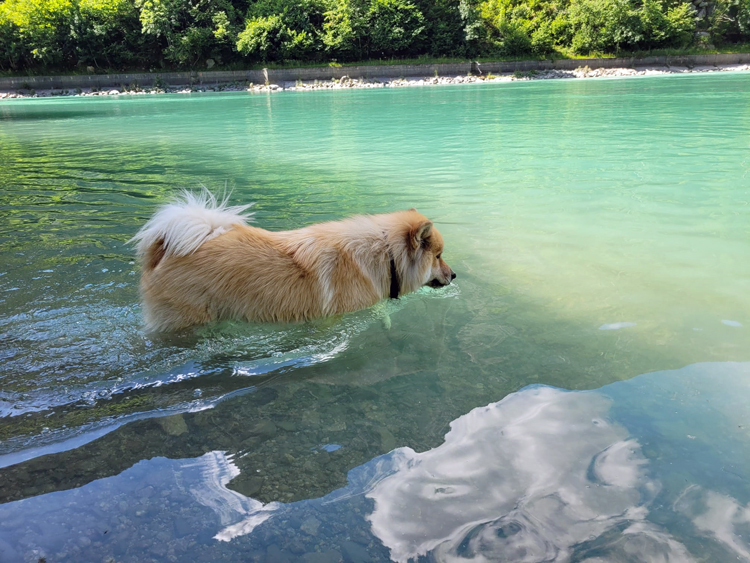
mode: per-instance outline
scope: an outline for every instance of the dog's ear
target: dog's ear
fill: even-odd
[[[412,250],[416,250],[425,244],[426,241],[430,238],[433,226],[432,221],[426,220],[412,226],[412,227],[409,231],[408,237],[409,237],[408,241]]]
[[[417,209],[413,207],[411,208],[407,211],[413,212],[417,212]]]

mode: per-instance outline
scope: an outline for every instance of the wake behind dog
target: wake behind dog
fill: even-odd
[[[273,232],[247,225],[249,205],[231,207],[206,190],[196,194],[186,192],[159,210],[134,237],[142,267],[141,292],[145,322],[148,330],[167,331],[224,319],[269,322],[298,322],[367,308],[387,297],[396,298],[426,285],[437,287],[447,285],[457,276],[442,258],[443,239],[431,221],[414,209],[386,214],[357,216],[339,221],[322,223],[291,231]]]

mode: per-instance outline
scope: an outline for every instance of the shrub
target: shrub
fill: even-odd
[[[498,53],[503,56],[521,56],[532,52],[532,42],[526,31],[521,23],[514,21],[503,21],[498,24],[497,28],[499,36],[499,41],[497,41]]]
[[[690,3],[678,3],[670,6],[661,0],[644,0],[639,7],[626,0],[572,0],[570,16],[572,35],[571,45],[574,51],[585,54],[590,53],[616,52],[625,49],[647,49],[667,47],[682,47],[692,42],[695,30],[695,11]]]
[[[480,12],[485,24],[484,29],[485,50],[501,55],[510,56],[519,56],[531,54],[542,55],[553,52],[559,39],[556,33],[555,21],[564,16],[564,3],[553,0],[485,0],[480,6]]]
[[[644,0],[640,11],[641,27],[643,31],[643,48],[680,47],[692,42],[695,31],[695,11],[691,4],[683,3],[667,8],[658,0]]]
[[[584,54],[595,53],[617,52],[623,49],[632,49],[637,47],[642,40],[641,20],[636,10],[632,8],[628,0],[572,0],[569,19],[572,33],[571,47],[575,52]]]
[[[469,45],[467,39],[467,26],[471,24],[465,16],[472,16],[465,8],[466,0],[412,0],[424,17],[424,30],[421,35],[420,42],[423,46],[422,52],[435,56],[461,56],[469,53]]]
[[[173,63],[191,66],[208,58],[221,61],[224,56],[231,55],[233,44],[223,35],[225,31],[234,34],[232,27],[238,16],[233,4],[230,0],[197,1],[189,0],[135,0],[135,5],[140,11],[139,16],[143,33],[159,40],[164,57]]]
[[[353,2],[349,0],[343,0],[334,3],[324,14],[323,30],[321,36],[323,47],[328,55],[340,60],[351,60],[363,58],[365,51],[363,39],[366,34],[366,12],[360,2]]]
[[[540,56],[552,53],[555,49],[555,34],[553,28],[552,23],[546,21],[534,31],[531,36],[531,49],[533,53]]]
[[[112,67],[125,67],[144,62],[143,55],[149,52],[149,37],[142,35],[136,7],[131,0],[80,0],[71,28],[71,37],[77,65],[90,65]]]
[[[373,0],[368,13],[368,30],[370,55],[381,57],[390,57],[398,55],[417,53],[425,29],[424,22],[424,16],[416,6],[406,0]]]
[[[27,59],[28,63],[36,63],[44,66],[57,64],[74,62],[71,51],[70,30],[75,10],[72,0],[6,0],[0,7],[0,22],[6,42],[11,43],[10,47],[15,53],[15,57]],[[18,44],[13,46],[14,38]]]
[[[244,55],[257,55],[261,60],[265,61],[270,59],[277,58],[280,54],[281,43],[286,40],[286,29],[280,16],[275,15],[267,17],[256,17],[247,21],[245,29],[238,35],[237,50]]]
[[[0,4],[0,69],[4,70],[8,69],[15,70],[23,66],[25,62],[31,58],[30,48],[21,39],[20,29],[12,20],[5,9],[5,4]]]
[[[245,56],[255,56],[265,62],[270,60],[303,59],[314,48],[315,44],[313,37],[305,31],[296,31],[286,26],[280,16],[272,16],[268,17],[258,17],[248,21],[245,29],[238,35],[237,50]]]
[[[735,42],[742,42],[750,40],[750,0],[717,0],[709,17],[709,24],[708,28],[714,42],[718,43]]]
[[[237,50],[245,56],[253,56],[263,61],[278,60],[292,60],[315,59],[322,46],[320,39],[320,32],[325,20],[325,5],[319,0],[262,0],[252,6],[248,13],[249,17],[243,31],[238,34],[236,46]]]

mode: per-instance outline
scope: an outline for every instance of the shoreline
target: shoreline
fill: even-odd
[[[591,68],[587,65],[571,69],[519,70],[493,73],[488,70],[500,63],[472,64],[472,68],[479,74],[447,76],[437,76],[437,69],[434,76],[418,75],[394,78],[388,76],[372,77],[352,77],[345,75],[324,80],[270,80],[268,71],[262,71],[266,79],[261,85],[248,81],[217,82],[213,84],[199,84],[168,86],[153,86],[141,87],[134,83],[130,86],[110,87],[77,87],[73,89],[54,88],[34,89],[29,88],[11,89],[0,89],[0,100],[57,97],[81,97],[158,94],[181,94],[215,92],[247,92],[253,94],[293,91],[310,91],[336,89],[384,88],[489,83],[538,80],[605,78],[724,72],[737,71],[750,71],[750,63],[721,64],[688,66],[684,65],[648,65],[632,67],[605,67]]]

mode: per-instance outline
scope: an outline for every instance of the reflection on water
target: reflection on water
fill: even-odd
[[[547,561],[568,559],[573,547],[623,523],[641,522],[648,513],[640,508],[658,491],[657,485],[645,477],[645,461],[637,441],[628,438],[627,429],[607,421],[609,401],[599,393],[574,393],[540,386],[520,392],[497,403],[474,410],[453,422],[443,445],[420,454],[408,449],[398,450],[391,460],[393,473],[366,494],[376,502],[370,518],[373,532],[391,551],[392,558],[402,562],[434,551],[439,560],[482,557],[488,560]]]
[[[715,363],[644,375],[594,391],[566,391],[544,386],[531,386],[453,420],[442,444],[421,454],[403,446],[349,471],[347,486],[311,500],[265,504],[227,487],[239,474],[238,457],[214,450],[192,459],[172,460],[159,456],[140,461],[116,475],[67,491],[33,497],[0,506],[0,549],[23,560],[41,556],[64,560],[139,560],[142,556],[210,561],[222,558],[334,561],[420,560],[425,556],[434,561],[672,561],[750,559],[750,518],[747,451],[738,447],[747,441],[747,431],[733,417],[746,420],[750,403],[750,364]],[[729,395],[742,409],[736,413],[717,408]],[[693,436],[695,403],[709,405],[697,411],[702,435]],[[673,447],[685,441],[702,452],[699,464],[690,448]],[[731,467],[735,480],[727,480],[723,471]],[[638,408],[645,392],[651,401]],[[659,412],[650,403],[663,405]]]

